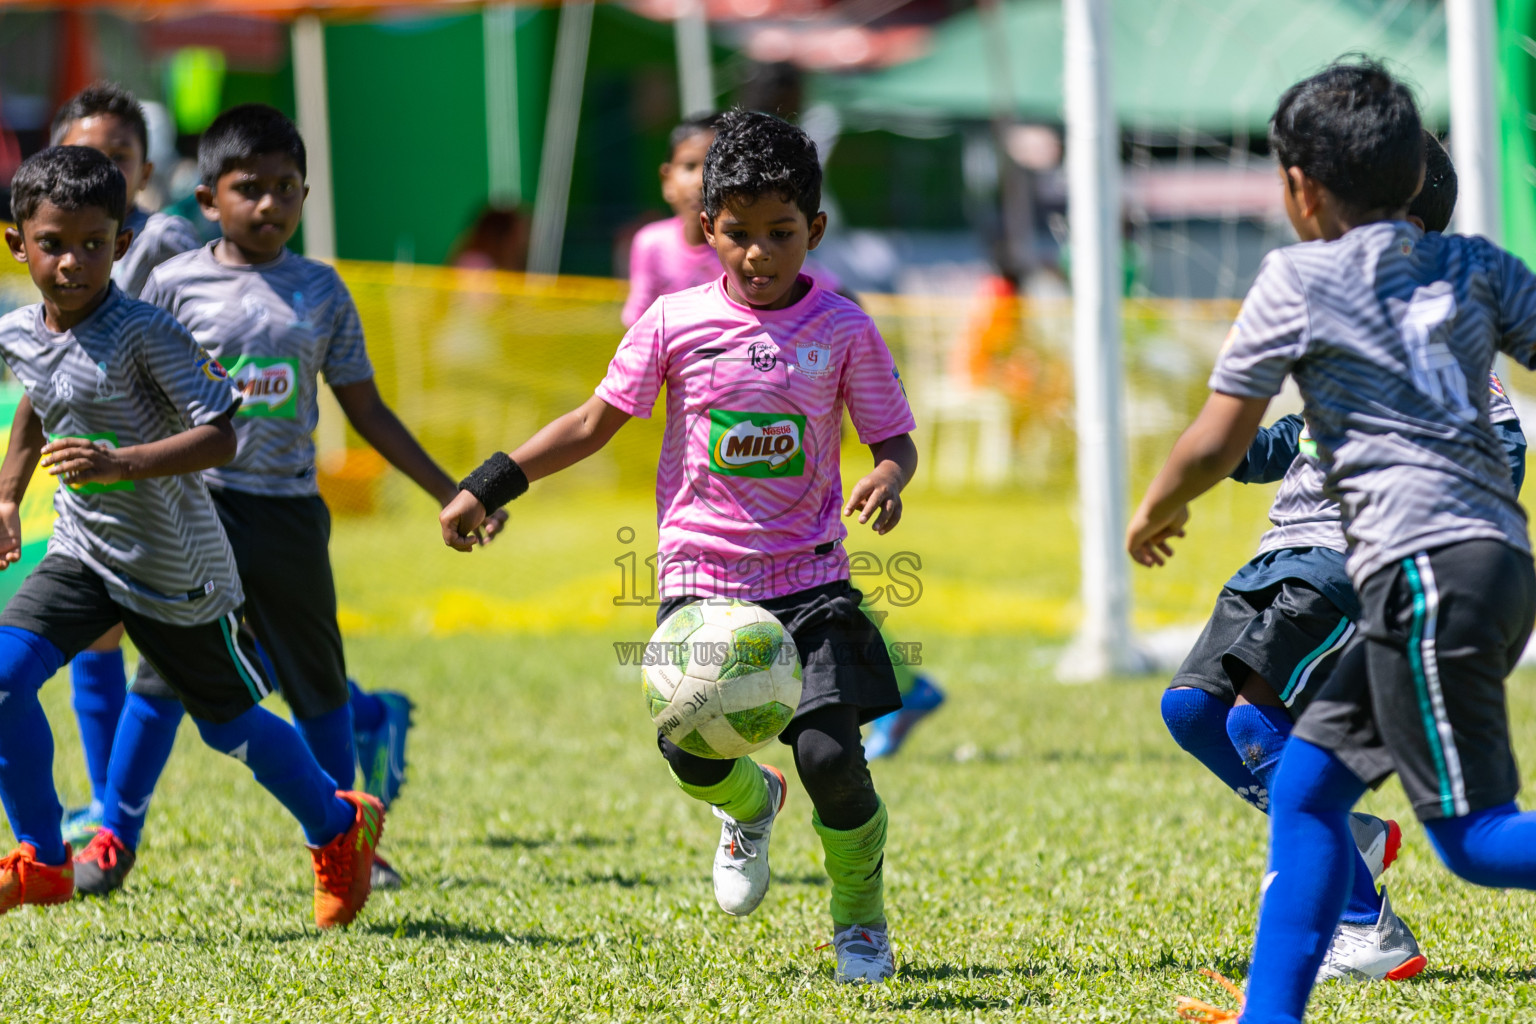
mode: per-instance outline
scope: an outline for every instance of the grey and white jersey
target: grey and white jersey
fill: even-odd
[[[113,285],[105,302],[73,330],[57,333],[47,329],[41,304],[18,309],[0,319],[0,356],[21,382],[49,438],[82,437],[124,447],[157,441],[221,417],[240,402],[222,370],[175,320],[156,307],[129,298]],[[201,475],[195,473],[132,481],[59,487],[53,503],[58,516],[49,548],[78,559],[102,576],[114,600],[128,609],[171,625],[200,625],[230,613],[244,602],[231,548]]]
[[[318,495],[313,434],[318,422],[317,377],[323,373],[327,384],[335,388],[373,378],[356,305],[333,267],[287,252],[270,263],[252,267],[222,265],[209,245],[169,260],[154,272],[143,298],[171,312],[224,367],[245,396],[236,420],[240,451],[231,463],[205,473],[211,485],[274,497]]]
[[[1488,378],[1496,352],[1503,350],[1528,367],[1536,363],[1536,279],[1518,259],[1481,238],[1425,234],[1407,222],[1378,222],[1351,231],[1336,241],[1304,243],[1273,251],[1265,259],[1209,381],[1212,390],[1242,397],[1273,397],[1288,374],[1295,377],[1305,404],[1305,415],[1326,474],[1324,494],[1339,502],[1350,551],[1348,570],[1356,586],[1376,571],[1413,552],[1478,538],[1500,540],[1522,551],[1530,551],[1525,519],[1490,419]]]
[[[1304,425],[1297,439],[1297,453],[1286,472],[1270,509],[1269,518],[1274,526],[1261,537],[1258,554],[1286,548],[1322,547],[1341,552],[1348,551],[1339,504],[1326,494],[1326,474],[1309,429]],[[1518,416],[1496,375],[1489,374],[1489,417],[1492,424],[1518,422]]]
[[[149,213],[135,206],[129,210],[124,227],[134,231],[128,251],[113,267],[112,279],[130,298],[139,298],[152,271],[172,256],[200,247],[202,243],[193,226],[181,217],[163,213]]]

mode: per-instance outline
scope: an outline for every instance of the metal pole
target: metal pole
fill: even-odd
[[[568,206],[569,191],[593,15],[593,0],[571,0],[562,5],[556,43],[551,89],[530,238],[529,272],[542,274],[558,274]]]
[[[704,0],[679,0],[678,14],[674,24],[676,56],[678,66],[680,107],[684,118],[696,117],[714,112],[716,102],[712,62]]]
[[[517,205],[521,200],[521,156],[519,146],[519,122],[516,50],[516,11],[511,3],[493,3],[487,5],[482,15],[483,25],[488,158],[488,199],[494,205],[508,207]]]
[[[1493,0],[1446,0],[1448,67],[1451,125],[1450,141],[1459,184],[1455,228],[1458,233],[1482,235],[1497,243],[1502,237],[1500,191],[1498,117],[1494,80],[1497,56]]]
[[[1121,545],[1126,503],[1124,442],[1121,424],[1121,287],[1119,133],[1112,105],[1109,0],[1063,0],[1066,146],[1073,299],[1073,340],[1081,542],[1081,586],[1083,621],[1076,639],[1057,666],[1058,677],[1071,681],[1096,679],[1117,673],[1145,671],[1146,665],[1131,639],[1128,561]]]
[[[296,19],[292,27],[292,45],[298,127],[305,140],[307,160],[307,180],[310,190],[305,206],[304,219],[305,254],[312,258],[330,261],[337,257],[335,206],[334,200],[323,22],[316,16],[309,13]]]

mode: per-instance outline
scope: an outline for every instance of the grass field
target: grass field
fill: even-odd
[[[886,876],[900,979],[872,992],[834,986],[826,940],[826,888],[805,798],[795,785],[773,843],[775,886],[756,916],[733,921],[714,908],[708,879],[715,820],[672,787],[649,738],[632,669],[620,671],[603,637],[571,634],[544,637],[358,638],[351,647],[355,672],[368,683],[403,688],[420,703],[411,784],[389,820],[386,844],[411,883],[403,892],[378,895],[350,931],[319,935],[308,921],[309,868],[296,829],[233,762],[207,752],[186,728],[154,809],[139,864],[127,889],[108,900],[19,910],[0,920],[6,953],[0,1020],[254,1021],[627,1020],[1169,1020],[1174,994],[1218,995],[1195,971],[1209,965],[1237,978],[1246,973],[1263,845],[1262,819],[1212,781],[1162,733],[1155,681],[1068,687],[1038,680],[1027,649],[1005,638],[928,638],[953,703],[921,729],[902,756],[875,769],[893,818]],[[1318,1021],[1522,1020],[1535,1004],[1532,898],[1460,886],[1434,863],[1421,829],[1408,825],[1404,857],[1389,874],[1395,905],[1416,926],[1432,966],[1405,985],[1328,989],[1316,1004]],[[56,772],[66,792],[85,791],[62,680],[44,690],[60,738]],[[1519,748],[1533,751],[1536,691],[1524,677],[1511,688]],[[1368,799],[1370,810],[1407,817],[1396,784]]]

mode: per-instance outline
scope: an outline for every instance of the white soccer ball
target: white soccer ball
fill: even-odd
[[[802,669],[795,643],[775,616],[752,602],[714,598],[687,605],[670,615],[656,630],[647,649],[642,670],[642,682],[652,723],[673,743],[692,754],[712,759],[731,759],[751,753],[777,737],[794,716],[802,691]]]

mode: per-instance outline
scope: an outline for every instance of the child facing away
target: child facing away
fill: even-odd
[[[352,427],[390,462],[443,504],[458,490],[383,401],[374,380],[356,307],[333,267],[292,254],[285,246],[299,226],[305,195],[305,145],[291,121],[271,107],[255,104],[234,107],[214,120],[199,142],[200,198],[207,216],[221,225],[222,239],[166,262],[151,277],[143,298],[177,318],[246,395],[234,421],[239,451],[229,463],[208,470],[204,478],[245,587],[247,620],[293,712],[295,726],[326,772],[343,788],[351,788],[355,772],[353,709],[360,701],[347,678],[328,548],[331,518],[317,487],[313,434],[318,418],[318,378],[323,375]],[[148,663],[138,670],[111,759],[104,825],[75,860],[80,890],[99,896],[119,888],[132,868],[150,799],[171,751],[183,704],[160,664]],[[402,744],[411,706],[401,694],[370,694]],[[388,863],[378,865],[377,884],[399,884]],[[395,790],[387,787],[378,796],[386,806]]]
[[[1536,889],[1536,815],[1518,812],[1519,779],[1510,740],[1503,683],[1528,641],[1536,608],[1536,579],[1523,512],[1489,415],[1489,375],[1497,351],[1536,366],[1536,277],[1516,258],[1483,239],[1424,232],[1405,217],[1423,176],[1423,136],[1412,95],[1377,63],[1341,63],[1292,87],[1282,97],[1269,127],[1288,216],[1302,242],[1268,254],[1211,376],[1212,394],[1153,482],[1127,530],[1127,548],[1142,565],[1162,565],[1189,518],[1187,503],[1230,473],[1246,453],[1271,398],[1294,376],[1332,498],[1339,502],[1348,547],[1346,569],[1360,604],[1359,633],[1294,727],[1271,790],[1271,848],[1243,1022],[1299,1022],[1350,893],[1357,858],[1348,812],[1365,790],[1396,771],[1441,860],[1462,878],[1488,886]],[[1185,1010],[1217,1021],[1238,1015],[1188,1004]]]
[[[64,484],[55,495],[57,521],[47,554],[0,613],[0,795],[19,847],[0,861],[0,913],[24,903],[66,902],[74,893],[74,872],[52,780],[52,736],[37,693],[64,662],[118,622],[189,710],[205,744],[238,759],[298,820],[313,854],[315,922],[321,929],[351,922],[368,898],[374,849],[384,826],[384,809],[374,797],[338,790],[291,725],[256,705],[270,689],[239,626],[244,598],[234,557],[199,471],[227,462],[237,451],[232,417],[242,401],[223,370],[171,316],[126,296],[110,281],[112,262],[126,251],[126,181],[110,160],[94,148],[50,147],[24,162],[12,182],[12,213],[17,226],[5,232],[12,255],[26,266],[44,301],[0,317],[0,355],[28,392],[0,472],[0,569],[17,561],[21,545],[19,505],[38,459]]]
[[[138,298],[150,272],[167,258],[201,245],[192,225],[180,217],[144,210],[134,201],[153,177],[154,165],[148,159],[148,127],[143,111],[134,94],[114,83],[98,81],[68,100],[55,116],[51,130],[51,144],[89,146],[107,155],[126,179],[129,203],[123,229],[132,233],[127,253],[113,265],[112,279],[129,298]],[[70,661],[73,701],[92,791],[90,805],[65,810],[65,838],[73,844],[83,844],[100,825],[104,809],[107,771],[112,745],[127,695],[127,677],[121,646],[122,628],[118,625]]]
[[[886,647],[851,586],[840,511],[885,534],[902,518],[901,491],[915,471],[914,423],[891,356],[867,314],[800,273],[806,254],[824,235],[827,215],[819,211],[821,172],[814,145],[802,131],[768,114],[733,112],[722,115],[704,165],[705,235],[724,269],[710,283],[659,298],[629,330],[593,398],[542,429],[508,456],[499,452],[472,474],[440,518],[446,544],[467,551],[483,518],[543,478],[599,450],[631,416],[647,417],[665,384],[668,420],[658,470],[660,621],[690,602],[715,597],[753,600],[776,615],[794,637],[804,668],[802,703],[783,735],[811,800],[832,886],[830,910],[839,981],[879,983],[893,974],[881,875],[888,815],[869,774],[859,735],[860,724],[900,706]],[[750,914],[769,887],[768,841],[787,792],[781,772],[748,759],[714,760],[693,756],[658,735],[660,749],[682,791],[711,805],[723,824],[713,872],[716,900],[729,915]],[[796,443],[792,454],[756,459],[719,453],[711,438],[781,430],[787,422]],[[845,407],[876,465],[841,501],[839,433]]]
[[[1324,470],[1302,417],[1290,414],[1260,432],[1231,478],[1244,483],[1283,481],[1269,513],[1273,526],[1260,541],[1258,553],[1224,585],[1209,623],[1162,698],[1162,715],[1174,739],[1245,800],[1265,812],[1286,739],[1354,636],[1361,608],[1345,570],[1346,541],[1338,503],[1325,494]],[[1427,964],[1410,929],[1397,918],[1385,893],[1378,894],[1374,883],[1395,858],[1402,838],[1398,823],[1356,813],[1349,822],[1359,850],[1350,900],[1318,977],[1325,979],[1401,980],[1418,973]],[[1426,179],[1406,218],[1426,232],[1444,232],[1454,208],[1458,181],[1448,155],[1433,134],[1425,130]],[[1518,493],[1524,473],[1525,437],[1497,378],[1490,378],[1489,413]]]

